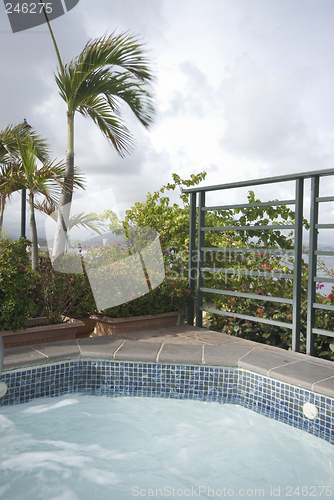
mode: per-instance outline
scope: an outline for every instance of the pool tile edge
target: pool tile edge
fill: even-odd
[[[223,345],[213,345],[175,344],[160,342],[155,343],[111,337],[96,337],[73,341],[59,342],[52,345],[37,345],[5,350],[3,373],[20,368],[36,366],[63,360],[88,359],[108,360],[115,359],[121,361],[146,362],[164,364],[172,363],[189,365],[227,367],[241,368],[265,376],[331,397],[334,396],[334,363],[309,357],[303,354],[272,347],[267,349],[264,345],[252,342],[236,344],[230,342]],[[298,365],[303,368],[301,373],[297,372]],[[308,372],[313,372],[313,377],[308,376]]]

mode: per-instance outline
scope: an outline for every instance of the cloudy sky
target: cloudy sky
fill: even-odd
[[[75,162],[86,174],[89,194],[111,187],[121,214],[138,201],[145,201],[147,191],[154,191],[170,181],[173,171],[185,178],[205,170],[208,174],[203,186],[304,171],[333,168],[334,138],[334,65],[333,58],[334,34],[334,4],[332,0],[105,0],[81,0],[75,8],[52,23],[63,61],[68,62],[80,52],[88,40],[115,31],[139,34],[146,45],[157,79],[153,87],[157,112],[156,121],[150,131],[146,131],[126,109],[125,117],[137,143],[133,154],[122,160],[90,121],[77,114],[75,124]],[[47,28],[42,26],[13,35],[2,1],[0,9],[1,76],[0,80],[1,98],[0,130],[25,118],[51,145],[55,158],[64,159],[66,151],[66,107],[59,95],[54,78],[57,61]],[[15,194],[5,213],[5,227],[12,232],[19,231],[19,195]],[[281,191],[272,186],[254,191],[263,199],[293,196],[292,186],[281,185]],[[325,211],[326,220],[333,222],[334,204],[328,204]],[[323,182],[324,195],[334,191],[334,183]],[[233,199],[224,194],[213,200],[221,203]]]

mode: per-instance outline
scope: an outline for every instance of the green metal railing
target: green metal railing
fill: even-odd
[[[300,345],[301,290],[302,268],[302,239],[303,219],[304,179],[311,179],[311,194],[309,260],[307,328],[307,337],[306,342],[307,354],[314,355],[314,336],[317,334],[334,337],[334,332],[315,328],[315,311],[321,309],[333,311],[334,306],[316,303],[316,282],[325,282],[334,283],[334,278],[326,278],[317,276],[317,255],[334,256],[334,251],[321,251],[317,249],[319,229],[334,229],[334,224],[318,224],[319,203],[334,201],[334,196],[326,197],[319,197],[319,182],[321,177],[334,176],[334,169],[329,169],[260,179],[213,186],[192,188],[183,190],[190,195],[189,268],[189,281],[192,292],[196,292],[196,301],[191,302],[188,311],[188,323],[193,324],[194,315],[196,315],[196,325],[202,327],[202,311],[242,319],[249,321],[269,324],[292,330],[292,350],[299,351]],[[219,231],[264,231],[292,229],[294,233],[294,259],[293,274],[287,274],[277,273],[277,277],[293,280],[293,299],[288,299],[281,297],[263,296],[235,291],[213,289],[204,287],[204,272],[218,272],[225,275],[244,274],[249,276],[250,272],[232,269],[205,268],[205,252],[218,252],[226,249],[219,248],[205,247],[205,233]],[[212,211],[260,207],[289,206],[294,206],[295,216],[295,224],[235,226],[205,227],[205,215],[207,211]],[[203,306],[203,294],[206,292],[219,295],[227,295],[235,297],[277,302],[292,305],[292,322],[279,321],[210,308]],[[279,183],[289,181],[295,181],[295,198],[291,199],[268,202],[239,204],[215,206],[206,206],[206,193],[252,186]],[[230,253],[239,252],[260,252],[258,248],[227,248]],[[251,277],[269,276],[268,274],[260,271],[251,272]],[[276,249],[266,249],[261,247],[260,251],[266,253],[282,252]],[[270,273],[270,277],[275,277],[276,273]],[[197,193],[198,195],[198,211],[197,208]]]

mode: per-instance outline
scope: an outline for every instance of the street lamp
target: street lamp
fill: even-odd
[[[26,240],[26,188],[22,188],[21,197],[21,237],[25,238]],[[27,122],[25,117],[23,123],[23,128],[26,129],[31,128],[31,127]]]

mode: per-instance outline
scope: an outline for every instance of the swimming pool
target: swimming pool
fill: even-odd
[[[334,444],[334,371],[333,364],[296,353],[289,352],[202,329],[182,325],[148,334],[144,332],[120,336],[100,337],[6,350],[3,372],[0,379],[8,384],[8,392],[0,401],[0,416],[5,407],[36,400],[36,404],[43,404],[39,398],[63,396],[71,398],[83,395],[107,396],[109,401],[121,400],[123,396],[138,397],[146,402],[150,399],[163,398],[165,403],[174,404],[174,400],[194,400],[198,402],[218,403],[220,408],[242,406],[263,419],[263,415],[272,418],[265,420],[274,424],[276,420],[295,428],[308,439],[322,437],[323,441],[315,440],[321,446],[328,443]],[[326,490],[321,491],[308,490],[308,496],[326,496]],[[287,433],[292,429],[280,423]],[[271,496],[278,496],[274,487]],[[55,405],[57,400],[53,399],[48,404]],[[283,494],[298,494],[288,491]],[[69,500],[65,495],[61,500]]]
[[[31,367],[21,370],[9,370],[3,373],[0,378],[8,387],[8,392],[0,401],[0,406],[23,403],[39,397],[49,396],[53,397],[68,394],[79,393],[92,395],[161,397],[175,399],[190,399],[223,403],[237,404],[312,434],[334,444],[334,402],[332,398],[243,369],[230,367],[205,366],[116,361],[76,360],[69,360],[63,362]],[[308,418],[305,414],[305,404],[312,404],[316,410],[315,418]]]
[[[0,413],[0,476],[0,497],[15,500],[89,500],[97,498],[101,500],[125,500],[137,497],[192,497],[253,496],[265,498],[300,495],[320,498],[332,494],[334,447],[322,440],[237,405],[163,398],[87,396],[77,393],[55,398],[40,398],[18,406],[3,407]]]

